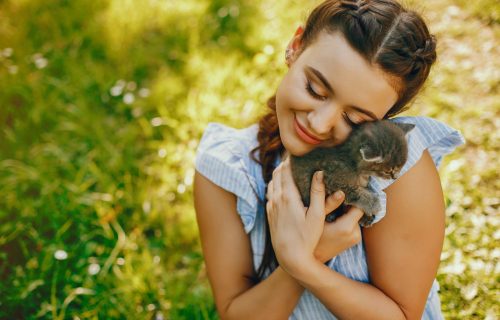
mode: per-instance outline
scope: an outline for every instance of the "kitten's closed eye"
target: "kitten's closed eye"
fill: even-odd
[[[361,155],[363,160],[367,162],[382,163],[384,159],[379,155],[376,155],[370,156],[369,157],[367,148],[362,148],[360,149],[360,153]]]

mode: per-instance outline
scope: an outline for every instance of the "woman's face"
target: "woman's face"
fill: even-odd
[[[315,41],[290,63],[290,67],[279,86],[276,95],[276,107],[281,139],[286,150],[290,153],[297,156],[303,155],[317,147],[330,147],[343,142],[351,131],[353,123],[357,124],[367,121],[381,120],[397,100],[397,93],[389,83],[381,71],[364,60],[357,52],[352,49],[340,32],[330,33],[322,32]],[[300,45],[301,28],[290,43],[289,48],[298,49]]]

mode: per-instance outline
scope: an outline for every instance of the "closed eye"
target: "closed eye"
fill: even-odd
[[[349,125],[354,126],[362,124],[366,120],[359,118],[359,116],[354,117],[358,119],[353,119],[351,115],[350,117],[346,111],[345,113],[344,111],[343,116],[345,120],[345,121],[349,123]]]
[[[311,83],[309,79],[307,79],[305,88],[312,97],[318,100],[323,101],[327,99],[328,97],[318,94],[312,87]],[[355,120],[349,116],[347,112],[344,112],[342,115],[345,121],[351,126],[355,126],[365,122],[363,118],[362,120],[358,115]]]
[[[311,83],[308,78],[306,82],[306,89],[313,98],[323,101],[327,99],[327,97],[320,95],[314,91],[314,90],[311,85]]]

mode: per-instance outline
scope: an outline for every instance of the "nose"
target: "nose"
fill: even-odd
[[[312,133],[319,137],[321,137],[324,139],[332,138],[334,129],[341,123],[342,119],[342,110],[340,106],[333,102],[331,103],[323,104],[317,107],[307,115],[310,127],[313,131]]]

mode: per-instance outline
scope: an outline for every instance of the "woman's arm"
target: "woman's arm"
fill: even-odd
[[[236,197],[232,194],[214,184],[199,173],[195,171],[194,184],[194,195],[196,214],[201,236],[201,242],[207,268],[208,277],[211,285],[219,315],[224,319],[287,319],[295,307],[304,289],[296,280],[280,267],[273,271],[270,276],[254,286],[247,278],[253,273],[252,253],[248,235],[244,231],[243,225],[236,211]],[[314,254],[319,261],[325,262],[356,243],[360,241],[361,235],[357,222],[363,213],[359,210],[353,210],[325,226]],[[324,216],[340,206],[344,199],[343,195],[329,197],[325,200],[323,195],[319,198],[325,210]],[[313,190],[310,197],[315,198],[318,194],[312,194],[318,190]]]
[[[387,212],[384,219],[370,228],[363,229],[363,233],[371,281],[372,285],[351,280],[325,266],[321,262],[312,259],[292,271],[292,275],[305,287],[313,293],[336,316],[343,319],[420,319],[433,281],[437,273],[444,236],[444,201],[438,173],[429,154],[426,150],[419,162],[387,189]]]
[[[216,306],[221,319],[287,319],[295,307],[304,289],[297,281],[279,267],[267,278],[255,286],[244,276],[251,276],[253,272],[252,252],[249,238],[244,229],[236,210],[236,199],[235,195],[217,186],[196,171],[194,178],[194,201],[197,220],[206,267]]]

